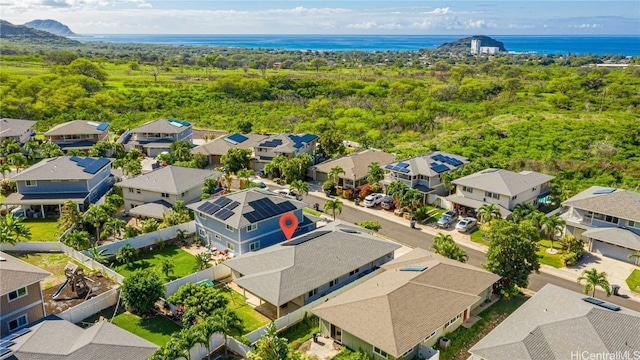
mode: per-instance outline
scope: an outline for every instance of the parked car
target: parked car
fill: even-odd
[[[262,180],[258,179],[251,179],[250,181],[254,184],[263,189],[267,189],[268,188],[267,186]]]
[[[392,210],[394,207],[393,197],[391,196],[384,196],[381,202],[381,207],[384,209],[388,210]]]
[[[462,232],[471,232],[477,225],[477,220],[471,217],[467,217],[459,221],[455,228],[457,231]]]
[[[437,227],[442,228],[449,228],[458,218],[458,213],[455,211],[451,210],[444,213],[437,222]]]
[[[273,190],[273,192],[281,196],[292,199],[298,199],[296,191],[288,188],[282,188],[284,189],[279,189]]]
[[[365,197],[364,204],[367,207],[373,207],[381,203],[382,199],[384,198],[384,194],[377,193],[373,193]]]

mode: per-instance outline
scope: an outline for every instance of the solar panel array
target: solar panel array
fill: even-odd
[[[409,165],[408,163],[400,162],[399,163],[393,164],[389,164],[385,166],[385,168],[394,171],[396,171],[404,173],[408,173],[410,172]]]
[[[99,124],[96,128],[97,130],[102,131],[106,130],[109,126],[109,123],[103,122]]]
[[[254,210],[250,212],[243,214],[246,219],[252,223],[278,215],[282,214],[286,212],[291,211],[296,209],[295,205],[288,201],[276,204],[271,199],[267,198],[255,200],[248,203]]]
[[[225,138],[225,141],[232,143],[232,144],[236,145],[245,141],[249,138],[239,133],[235,133]]]
[[[590,297],[585,297],[587,298],[583,298],[583,301],[590,303],[594,305],[602,307],[608,309],[608,310],[617,311],[622,310],[619,306],[606,302]]]
[[[314,134],[305,134],[300,136],[294,134],[290,134],[289,137],[294,143],[294,148],[299,148],[303,147],[305,143],[307,144],[314,140],[318,138],[318,136]]]
[[[436,154],[438,155],[431,156],[432,159],[438,161],[446,163],[455,166],[459,166],[463,164],[463,162],[457,159],[440,154]]]
[[[280,139],[273,139],[264,142],[258,145],[261,147],[275,148],[276,147],[282,145],[283,141]]]
[[[13,340],[31,331],[31,329],[29,328],[24,328],[19,330],[0,339],[0,357],[11,353],[13,351],[12,350],[8,348],[16,344],[11,340]]]
[[[434,171],[438,173],[442,173],[448,171],[449,169],[450,168],[443,164],[439,164],[435,162],[433,162],[430,164],[430,168]]]
[[[83,171],[91,174],[95,174],[99,171],[106,165],[110,163],[110,160],[105,158],[100,158],[96,159],[92,162],[86,165]],[[80,163],[77,164],[80,165]]]
[[[315,231],[301,236],[289,241],[282,243],[282,246],[294,246],[325,235],[331,232],[332,231]]]

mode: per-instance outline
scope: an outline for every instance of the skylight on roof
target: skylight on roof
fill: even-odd
[[[406,271],[421,272],[427,269],[427,266],[411,265],[413,266],[405,266],[399,269],[401,271]]]
[[[614,188],[602,188],[604,189],[599,189],[593,192],[593,194],[608,194],[613,192],[617,190]]]

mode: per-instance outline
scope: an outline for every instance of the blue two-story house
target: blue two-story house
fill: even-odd
[[[629,255],[640,251],[640,193],[632,191],[620,189],[593,186],[561,203],[569,209],[560,216],[566,221],[565,232],[587,243],[589,251],[623,261],[640,265],[640,258],[634,257],[629,258]]]
[[[147,156],[154,157],[165,151],[169,151],[171,143],[180,140],[193,141],[193,131],[191,123],[184,121],[173,119],[159,119],[159,120],[148,122],[140,126],[126,132],[122,135],[123,139],[119,141],[123,143],[127,151],[133,148],[140,148]]]
[[[84,210],[101,198],[113,186],[113,180],[111,176],[111,160],[104,158],[99,158],[68,156],[63,156],[55,158],[46,159],[12,177],[16,181],[17,192],[9,195],[2,204],[9,205],[17,205],[23,207],[25,216],[30,217],[54,217],[59,216],[62,205],[68,200],[74,201],[80,210]]]
[[[196,232],[200,239],[219,250],[231,252],[237,256],[271,246],[287,239],[280,226],[280,217],[286,213],[291,213],[298,219],[298,225],[293,237],[315,229],[316,225],[312,217],[304,215],[303,209],[308,204],[295,200],[281,197],[274,193],[256,188],[252,188],[188,205],[195,212]]]

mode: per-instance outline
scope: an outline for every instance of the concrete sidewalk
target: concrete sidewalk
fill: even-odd
[[[626,278],[638,267],[624,262],[604,257],[594,253],[585,252],[583,257],[577,265],[558,269],[548,265],[541,264],[540,271],[569,281],[577,282],[577,278],[581,275],[582,271],[586,269],[596,268],[599,272],[606,271],[610,284],[615,284],[620,286],[620,293],[628,296],[635,301],[640,302],[640,294],[632,292],[626,282]],[[485,253],[487,252],[488,247],[482,244],[476,243],[471,240],[469,235],[461,233],[455,230],[443,229],[438,229],[434,226],[425,224],[416,224],[417,230],[431,235],[435,235],[441,232],[452,236],[453,240],[460,245]],[[388,211],[378,207],[374,208],[368,208],[361,205],[357,207],[354,202],[343,200],[343,206],[347,206],[352,207],[376,217],[379,217],[410,227],[410,221],[398,216],[394,215],[393,211]],[[310,185],[310,195],[322,198],[326,198],[326,194],[320,190],[320,184],[316,184]]]

